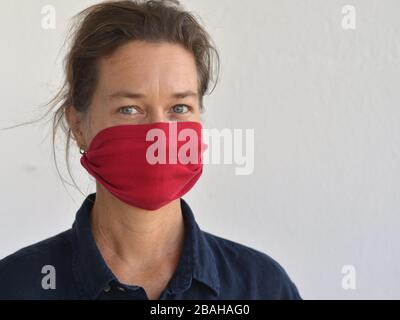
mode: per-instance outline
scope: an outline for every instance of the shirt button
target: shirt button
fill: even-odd
[[[108,285],[103,289],[105,292],[109,292],[111,289],[110,285]]]

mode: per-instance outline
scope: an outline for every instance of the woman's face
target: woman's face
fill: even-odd
[[[103,129],[114,126],[128,124],[138,124],[173,121],[201,121],[201,116],[198,92],[198,76],[194,56],[179,45],[166,43],[156,44],[139,41],[134,41],[120,47],[110,56],[99,60],[99,80],[89,109],[89,113],[85,123],[80,123],[74,108],[67,108],[67,119],[71,128],[79,127],[73,131],[79,146],[87,149],[93,137]]]

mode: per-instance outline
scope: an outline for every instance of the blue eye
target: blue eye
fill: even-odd
[[[119,111],[120,112],[123,114],[128,115],[136,114],[139,113],[137,109],[133,106],[127,106],[120,108]],[[131,110],[133,110],[133,112],[128,112]]]
[[[177,105],[172,108],[173,112],[181,114],[186,113],[189,111],[189,107],[185,105],[181,104],[182,105]]]

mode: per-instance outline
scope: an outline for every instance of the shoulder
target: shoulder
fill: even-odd
[[[0,299],[29,299],[39,297],[45,293],[42,283],[43,278],[48,274],[52,272],[62,273],[64,274],[70,272],[70,265],[72,262],[72,247],[71,242],[72,230],[70,229],[56,235],[21,249],[0,260]]]
[[[300,295],[296,286],[292,281],[287,273],[281,265],[277,261],[267,254],[243,244],[208,233],[203,231],[206,238],[214,255],[221,278],[226,278],[225,281],[244,282],[238,285],[252,292],[252,299],[301,299]]]

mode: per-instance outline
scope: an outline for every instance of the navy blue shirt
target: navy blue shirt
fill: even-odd
[[[148,300],[146,293],[143,287],[121,283],[107,266],[97,246],[92,233],[90,221],[90,214],[96,196],[95,192],[87,197],[77,213],[72,228],[57,235],[22,249],[0,261],[0,299],[129,299]],[[192,299],[301,299],[296,287],[282,267],[268,255],[254,249],[214,235],[200,229],[188,204],[182,198],[180,199],[185,228],[185,234],[183,250],[177,267],[167,286],[158,299],[179,300]]]

